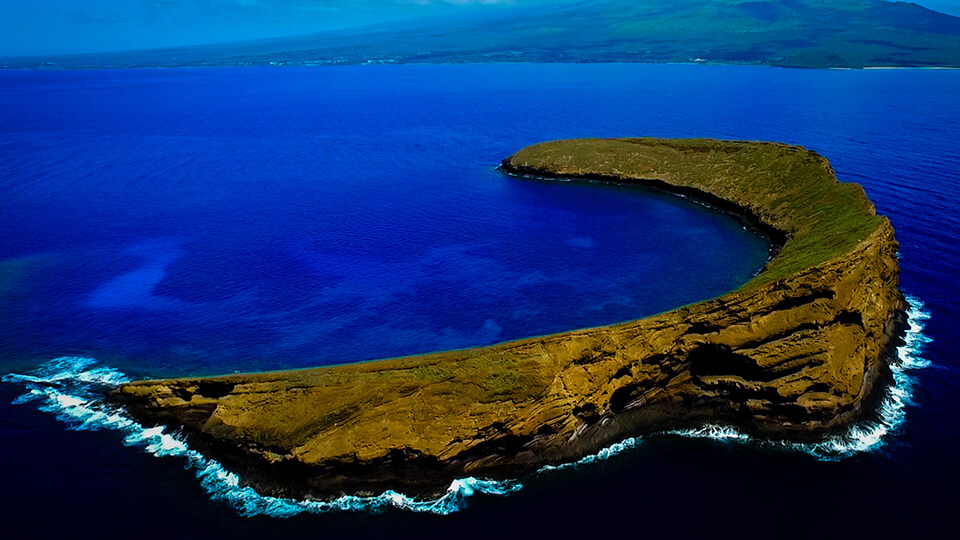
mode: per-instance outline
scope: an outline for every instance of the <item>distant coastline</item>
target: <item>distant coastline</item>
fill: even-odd
[[[441,64],[507,62],[546,63],[699,63],[811,68],[960,67],[960,18],[909,3],[878,0],[843,0],[828,3],[810,0],[737,2],[717,0],[694,0],[669,4],[629,0],[607,0],[596,2],[503,6],[490,10],[484,18],[454,16],[404,21],[255,40],[137,50],[0,58],[0,68],[81,69],[266,65],[349,65],[391,63],[434,63]]]
[[[435,61],[398,61],[389,59],[348,62],[327,60],[299,61],[238,62],[232,63],[144,64],[126,64],[122,65],[93,63],[85,64],[66,63],[62,64],[52,61],[34,62],[30,59],[0,58],[0,71],[80,71],[138,69],[201,69],[205,68],[284,67],[313,67],[405,65],[445,65],[449,66],[464,65],[499,64],[559,64],[637,65],[732,66],[777,68],[786,69],[816,69],[848,71],[919,70],[960,70],[960,65],[937,65],[933,66],[911,65],[871,65],[854,67],[823,65],[814,66],[784,65],[759,62],[735,62],[706,60],[700,61],[648,61],[606,60],[602,59],[573,61],[542,59],[537,60]]]

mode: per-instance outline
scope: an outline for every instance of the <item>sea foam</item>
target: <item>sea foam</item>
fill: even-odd
[[[182,437],[161,427],[144,427],[129,417],[120,408],[102,401],[104,391],[131,380],[122,373],[107,367],[95,367],[95,360],[79,357],[62,357],[46,362],[30,374],[8,374],[1,379],[5,382],[22,383],[27,391],[14,400],[14,404],[37,403],[39,409],[53,414],[72,429],[81,430],[111,429],[124,433],[124,445],[137,447],[154,456],[184,458],[186,468],[192,470],[211,499],[227,502],[243,516],[264,515],[278,517],[288,517],[302,513],[323,513],[333,511],[381,511],[390,507],[404,510],[445,515],[461,509],[468,498],[478,494],[505,495],[520,489],[522,485],[515,481],[493,481],[470,477],[454,480],[443,495],[433,499],[419,499],[389,490],[377,496],[343,496],[329,501],[297,500],[262,495],[250,487],[241,485],[240,477],[222,467],[220,463],[190,448]]]
[[[8,374],[1,380],[24,385],[26,392],[14,400],[15,404],[36,403],[39,409],[53,414],[73,430],[114,430],[124,434],[124,445],[139,448],[155,457],[173,457],[185,460],[185,467],[193,472],[211,498],[231,505],[243,516],[289,517],[304,513],[325,513],[333,511],[356,511],[379,512],[392,508],[409,511],[446,515],[464,508],[469,498],[477,494],[505,496],[523,488],[519,480],[498,481],[471,477],[454,480],[441,496],[431,499],[417,498],[390,490],[375,496],[343,496],[329,500],[298,500],[262,495],[251,487],[242,485],[240,477],[222,467],[220,463],[192,449],[182,437],[161,427],[144,427],[126,415],[122,409],[102,401],[104,392],[130,380],[127,376],[115,369],[96,365],[95,360],[79,357],[63,357],[46,362],[30,374]],[[854,424],[845,431],[818,442],[805,444],[752,438],[731,427],[708,425],[697,429],[670,431],[663,434],[753,445],[809,454],[819,460],[834,461],[882,448],[904,422],[906,407],[910,405],[915,381],[912,373],[931,365],[922,355],[924,345],[931,339],[923,334],[925,322],[930,316],[919,299],[907,295],[909,323],[904,342],[890,366],[894,381],[886,387],[875,417]],[[539,477],[561,470],[580,468],[632,450],[641,444],[643,439],[638,437],[624,440],[574,462],[541,467],[534,476]]]
[[[838,461],[861,453],[881,449],[889,439],[888,435],[895,434],[905,419],[906,407],[912,403],[913,388],[915,383],[913,372],[930,366],[930,362],[922,356],[924,346],[932,340],[923,333],[926,321],[930,316],[920,299],[906,294],[908,325],[904,335],[904,343],[896,351],[896,355],[889,365],[893,378],[892,384],[886,386],[876,412],[871,418],[855,422],[843,431],[826,437],[822,441],[803,443],[758,439],[750,437],[729,426],[706,425],[696,429],[671,431],[666,433],[693,438],[705,438],[728,442],[749,443],[764,447],[779,448],[806,453],[822,461]]]

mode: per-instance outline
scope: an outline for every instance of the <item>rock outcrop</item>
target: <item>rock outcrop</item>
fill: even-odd
[[[426,493],[446,487],[453,478],[468,476],[502,477],[518,475],[544,465],[574,460],[627,437],[669,428],[692,427],[706,422],[735,425],[746,432],[769,437],[810,440],[844,426],[861,415],[895,342],[904,304],[898,288],[897,244],[889,221],[877,215],[859,185],[838,183],[826,159],[802,148],[769,143],[692,140],[622,139],[560,141],[531,146],[502,162],[507,173],[545,177],[570,177],[647,184],[704,200],[739,215],[771,235],[780,249],[760,274],[730,294],[639,320],[457,351],[304,370],[133,382],[111,393],[138,421],[180,428],[195,447],[214,456],[265,493],[298,497],[374,492],[387,488]]]

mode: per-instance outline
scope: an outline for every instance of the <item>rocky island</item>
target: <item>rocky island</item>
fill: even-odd
[[[301,498],[397,490],[423,494],[441,490],[459,476],[516,477],[545,465],[573,461],[630,436],[709,423],[733,425],[752,435],[810,441],[842,428],[867,411],[903,324],[904,300],[898,288],[897,244],[889,220],[877,214],[859,184],[838,182],[827,160],[813,151],[783,144],[699,139],[678,140],[638,139],[554,141],[525,148],[501,163],[508,174],[550,178],[573,178],[646,185],[694,198],[735,214],[770,237],[776,252],[762,272],[731,293],[643,319],[469,349],[302,370],[131,382],[113,391],[110,396],[144,425],[162,424],[182,431],[193,447],[217,459],[263,493]]]

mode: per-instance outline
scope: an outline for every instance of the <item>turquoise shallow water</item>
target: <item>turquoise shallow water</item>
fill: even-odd
[[[134,376],[302,366],[462,346],[632,318],[728,291],[762,265],[766,246],[729,218],[660,194],[606,186],[519,181],[494,172],[495,162],[526,144],[561,137],[651,135],[767,139],[806,145],[830,157],[841,179],[862,182],[881,212],[890,215],[903,248],[904,289],[927,305],[915,315],[932,315],[914,344],[891,402],[894,411],[843,442],[841,455],[763,445],[717,430],[632,441],[617,457],[520,481],[525,488],[504,498],[478,493],[505,489],[469,483],[456,491],[467,509],[442,518],[383,507],[384,512],[242,518],[229,501],[209,499],[225,485],[181,469],[194,458],[152,456],[178,453],[177,443],[129,429],[71,432],[36,406],[86,419],[89,428],[110,422],[82,411],[83,401],[44,398],[3,408],[3,480],[11,489],[2,506],[12,516],[56,515],[62,529],[114,535],[148,521],[167,523],[170,530],[237,535],[313,534],[486,536],[490,526],[527,534],[621,530],[640,518],[646,531],[733,532],[745,506],[754,526],[772,528],[789,521],[798,536],[815,530],[795,517],[816,512],[819,527],[846,525],[849,515],[883,515],[857,524],[863,532],[912,530],[938,522],[957,485],[947,457],[958,439],[946,426],[955,420],[953,335],[958,310],[955,286],[960,120],[956,71],[833,72],[734,67],[613,65],[495,65],[31,73],[0,73],[0,93],[8,107],[0,118],[0,209],[6,233],[0,237],[3,315],[0,320],[3,371],[24,373],[46,362],[41,378],[70,375],[77,399],[101,376]],[[79,360],[48,363],[61,356],[92,358],[109,371],[83,372]],[[24,392],[23,378],[0,385],[6,404]],[[705,442],[690,435],[708,435],[725,443]],[[263,504],[251,495],[234,504]]]

